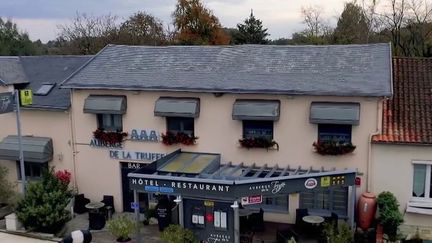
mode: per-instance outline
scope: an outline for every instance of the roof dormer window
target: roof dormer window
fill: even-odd
[[[48,95],[55,85],[55,83],[44,83],[46,84],[42,84],[42,86],[33,94],[38,95],[39,95],[43,96]]]

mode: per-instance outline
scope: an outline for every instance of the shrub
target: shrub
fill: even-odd
[[[345,243],[352,242],[353,238],[353,235],[349,227],[346,223],[340,223],[336,229],[335,225],[332,223],[325,223],[324,226],[324,232],[325,234],[328,238],[328,242],[331,243]]]
[[[19,220],[23,223],[26,228],[47,233],[55,233],[59,231],[69,219],[69,213],[65,208],[71,197],[71,192],[68,188],[68,185],[59,180],[54,174],[53,168],[42,172],[42,180],[40,181],[29,183],[25,196],[22,200],[18,202],[16,213]]]
[[[12,203],[12,201],[15,195],[15,193],[13,189],[14,187],[12,183],[7,180],[8,170],[6,167],[0,166],[0,205],[3,204],[8,204]]]
[[[163,232],[161,236],[161,239],[166,243],[197,243],[198,241],[195,236],[193,232],[191,230],[182,228],[180,225],[169,225]]]
[[[116,238],[118,242],[126,242],[130,240],[130,236],[133,230],[135,225],[134,221],[129,218],[125,215],[122,215],[107,222],[107,227],[111,234]]]
[[[395,196],[390,192],[383,192],[378,195],[377,200],[379,211],[379,218],[380,222],[383,226],[383,230],[388,236],[391,241],[395,241],[397,237],[397,232],[398,226],[403,223],[403,216],[399,210],[399,204]]]

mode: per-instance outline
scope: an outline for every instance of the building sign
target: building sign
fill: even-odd
[[[220,195],[218,196],[228,195],[232,197],[231,189],[232,185],[228,184],[215,184],[211,183],[189,182],[183,181],[165,180],[153,179],[133,178],[129,178],[130,188],[133,190],[137,190],[147,192],[158,193],[173,193],[185,195],[203,195],[204,192],[207,195]]]
[[[321,177],[321,187],[329,187],[330,185],[330,176],[324,176],[326,177]]]
[[[28,89],[23,89],[25,90],[20,90],[20,101],[22,106],[32,105],[32,90]]]
[[[122,160],[143,161],[154,161],[159,159],[165,156],[167,154],[162,153],[146,152],[137,152],[121,150],[109,150],[109,155],[111,159]]]
[[[138,178],[134,176],[129,176],[130,189],[147,192],[173,193],[188,196],[195,196],[209,198],[220,198],[239,199],[243,197],[248,197],[256,195],[269,196],[285,195],[289,194],[317,188],[326,188],[344,186],[350,186],[354,185],[356,173],[350,171],[349,173],[333,175],[330,176],[330,186],[326,185],[328,178],[320,179],[327,176],[312,177],[308,177],[286,178],[288,179],[278,178],[277,180],[269,178],[255,179],[252,183],[247,180],[221,180],[219,181],[196,177],[181,177],[169,175],[143,174],[144,177],[149,176],[146,178]],[[324,180],[324,184],[318,183]]]
[[[92,147],[107,148],[122,148],[123,146],[123,144],[121,143],[113,143],[115,144],[105,142],[94,138],[90,140],[90,144],[88,144]]]
[[[312,189],[316,187],[317,187],[318,183],[316,179],[314,178],[310,178],[306,180],[304,184],[306,186],[304,187],[308,189]]]
[[[241,200],[241,204],[244,205],[261,204],[263,200],[263,199],[262,195],[253,195],[255,196],[242,197]]]
[[[11,112],[13,111],[13,93],[0,93],[0,114]]]
[[[161,141],[161,137],[159,132],[156,132],[156,130],[146,129],[142,130],[136,129],[132,129],[130,135],[130,140],[137,141],[159,142]]]

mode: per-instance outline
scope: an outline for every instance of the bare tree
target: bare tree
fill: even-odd
[[[406,17],[407,5],[405,0],[389,0],[389,5],[387,10],[380,14],[382,23],[383,23],[386,29],[390,31],[391,35],[392,44],[393,50],[395,55],[401,55],[404,50],[404,46],[401,40],[401,30],[405,23]]]
[[[323,22],[323,20],[321,16],[321,11],[317,6],[313,7],[309,6],[311,7],[302,7],[301,12],[303,18],[303,22],[306,26],[306,28],[304,31],[305,34],[310,37],[318,37],[322,35],[323,35],[324,30],[325,26]]]
[[[95,54],[102,48],[116,39],[118,35],[117,17],[110,14],[101,16],[96,16],[77,13],[75,18],[68,24],[64,25],[59,25],[60,33],[58,39],[67,41],[68,46],[72,54]]]
[[[426,41],[431,37],[432,29],[432,9],[426,0],[412,0],[407,4],[408,8],[406,22],[406,29],[407,33],[406,38],[407,55],[412,56],[425,56],[427,51]]]

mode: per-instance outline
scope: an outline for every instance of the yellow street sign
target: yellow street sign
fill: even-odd
[[[31,105],[32,103],[32,91],[29,89],[23,89],[25,90],[20,90],[20,102],[22,106],[24,106]]]

